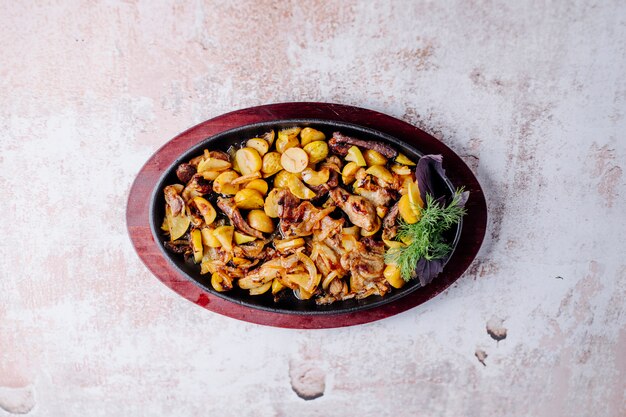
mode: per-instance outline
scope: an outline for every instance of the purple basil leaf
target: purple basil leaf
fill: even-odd
[[[437,203],[443,204],[449,195],[449,190],[445,181],[446,177],[442,164],[442,155],[425,155],[418,161],[415,172],[417,181],[419,186],[420,196],[423,202],[426,203],[426,195],[430,194]]]
[[[418,261],[416,268],[416,274],[419,279],[420,283],[422,287],[428,284],[437,276],[442,272],[444,263],[444,259],[438,259],[429,261],[423,258]]]

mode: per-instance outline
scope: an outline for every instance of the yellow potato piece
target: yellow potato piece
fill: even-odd
[[[168,219],[168,228],[170,232],[170,239],[173,241],[178,239],[184,235],[189,227],[190,223],[191,223],[190,219],[184,212],[177,216],[172,216],[170,207],[166,205],[166,219]]]
[[[277,188],[288,188],[289,179],[295,175],[285,170],[284,170],[280,172],[279,172],[274,179],[274,187]]]
[[[376,151],[371,149],[367,149],[363,154],[365,161],[368,166],[381,165],[386,165],[387,161],[387,158],[383,156],[383,155]]]
[[[279,209],[278,200],[278,194],[279,190],[277,188],[273,188],[269,193],[265,200],[264,206],[264,210],[267,215],[272,218],[278,218],[278,207]]]
[[[281,153],[288,149],[300,145],[297,137],[301,130],[299,127],[293,127],[291,128],[285,129],[278,131],[278,136],[276,140],[276,150]]]
[[[421,198],[418,186],[415,182],[411,181],[408,185],[407,193],[411,207],[415,214],[418,220],[420,219],[422,214],[420,209],[424,207],[424,204]]]
[[[293,174],[288,180],[288,187],[292,194],[301,199],[306,199],[306,200],[314,198],[317,195],[313,191],[306,187],[302,181]]]
[[[281,164],[283,168],[287,171],[291,173],[298,173],[304,170],[307,166],[309,162],[309,157],[306,152],[301,148],[297,147],[293,147],[284,151],[281,157]]]
[[[245,147],[240,149],[235,153],[235,157],[237,164],[243,175],[251,174],[257,171],[260,171],[262,167],[262,159],[259,153],[256,149],[249,147]]]
[[[209,247],[216,248],[221,247],[221,244],[219,240],[215,237],[213,233],[214,229],[206,228],[206,227],[201,229],[202,239],[204,244]]]
[[[265,180],[259,179],[254,179],[246,184],[244,188],[252,189],[256,190],[263,195],[267,194],[269,188],[268,184]]]
[[[401,278],[401,273],[399,268],[395,265],[390,264],[386,266],[384,270],[383,275],[388,283],[393,287],[398,289],[404,286],[406,282]]]
[[[239,174],[241,174],[242,173],[237,161],[234,157],[234,155],[233,154],[232,163],[232,169]]]
[[[415,166],[416,164],[403,154],[401,153],[399,153],[395,160],[397,163],[410,166]]]
[[[270,146],[266,140],[259,138],[251,138],[253,139],[249,139],[246,143],[246,146],[255,149],[259,154],[261,156],[265,155],[269,150],[269,146]]]
[[[379,217],[382,218],[386,215],[388,211],[388,207],[384,206],[377,206],[376,208],[376,212]]]
[[[236,243],[239,244],[243,244],[251,242],[255,240],[256,239],[255,237],[244,234],[237,231],[235,231],[234,234],[234,238]]]
[[[245,188],[236,193],[234,199],[235,203],[239,208],[249,210],[263,208],[264,204],[263,196],[257,190]]]
[[[275,137],[275,132],[276,131],[272,130],[268,132],[267,132],[261,136],[260,137],[260,138],[265,140],[269,145],[271,147],[274,141]]]
[[[270,281],[258,287],[249,290],[250,295],[260,295],[265,293],[271,288],[272,284],[272,282]]]
[[[252,227],[264,233],[272,233],[274,230],[274,224],[270,217],[262,210],[255,209],[249,212],[247,218],[248,224]]]
[[[262,169],[263,177],[266,178],[271,176],[277,173],[283,169],[281,162],[281,154],[277,152],[269,152],[263,156],[262,165]]]
[[[404,195],[408,193],[408,188],[409,184],[413,182],[413,180],[411,176],[407,176],[402,178],[402,185],[399,191],[400,195]]]
[[[394,182],[394,178],[392,174],[383,166],[379,165],[376,165],[369,167],[366,171],[367,174],[372,175],[390,184]]]
[[[218,171],[205,171],[201,173],[200,173],[204,179],[212,181],[216,179],[218,175],[222,172]]]
[[[208,225],[212,224],[216,217],[217,213],[211,203],[202,197],[196,197],[192,200],[203,217],[206,224]]]
[[[272,294],[276,294],[285,288],[285,287],[278,279],[274,279],[272,282]]]
[[[211,284],[214,289],[219,292],[223,292],[229,290],[232,286],[230,277],[227,277],[225,273],[219,271],[213,273],[211,277]]]
[[[240,176],[234,171],[231,170],[222,172],[214,181],[213,184],[213,190],[214,192],[226,195],[234,195],[239,189],[239,185],[232,184],[232,180],[233,181]]]
[[[408,195],[402,195],[398,203],[398,207],[399,213],[401,217],[406,223],[411,224],[417,223],[419,219],[412,208]]]
[[[325,134],[318,130],[309,127],[305,127],[300,133],[301,142],[302,146],[304,146],[312,142],[317,141],[325,140],[326,138]]]
[[[395,164],[391,165],[391,170],[398,175],[403,176],[411,175],[411,168],[405,165]]]
[[[190,236],[191,237],[190,241],[194,257],[194,262],[197,264],[201,262],[203,255],[203,248],[201,231],[199,229],[195,229],[191,231]]]
[[[233,186],[234,185],[240,185],[251,181],[255,179],[260,179],[262,175],[259,171],[257,171],[250,174],[243,175],[239,177],[232,181]]]
[[[307,168],[302,171],[301,175],[303,181],[309,185],[318,186],[324,184],[329,181],[330,172],[328,168],[324,168],[319,171],[315,171],[311,168]]]
[[[329,152],[329,148],[327,143],[323,141],[315,141],[306,145],[303,149],[308,155],[310,163],[314,164],[322,161],[327,157]]]
[[[344,167],[342,171],[342,180],[347,186],[355,180],[355,176],[358,171],[360,167],[359,166],[356,162],[348,162]]]
[[[387,247],[392,248],[400,248],[405,246],[406,245],[401,242],[383,239],[383,241]]]
[[[359,148],[355,146],[352,146],[348,151],[347,156],[346,154],[345,160],[348,161],[355,162],[358,166],[363,167],[367,165],[363,156]]]
[[[221,244],[224,249],[229,252],[233,249],[232,245],[232,241],[234,232],[234,226],[221,226],[216,228],[213,232],[213,234]]]
[[[197,172],[202,173],[206,171],[223,171],[227,169],[231,168],[232,164],[230,162],[222,160],[223,159],[213,158],[210,157],[201,161],[200,161],[197,167]]]

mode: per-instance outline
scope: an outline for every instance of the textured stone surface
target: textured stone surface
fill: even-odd
[[[0,268],[0,416],[19,412],[34,416],[136,415],[305,416],[626,416],[626,263],[624,259],[625,215],[626,4],[622,1],[523,2],[275,1],[157,2],[153,1],[53,2],[6,2],[0,9],[0,190],[4,198]],[[125,232],[124,211],[129,186],[143,162],[176,133],[226,111],[264,103],[294,100],[328,101],[367,107],[399,117],[434,134],[466,158],[486,190],[490,213],[488,237],[475,263],[451,289],[424,305],[390,319],[358,327],[318,331],[293,331],[255,326],[212,314],[182,299],[153,278],[134,253]],[[497,342],[485,330],[490,319],[507,337]],[[296,392],[318,392],[322,388],[323,395],[305,402]]]

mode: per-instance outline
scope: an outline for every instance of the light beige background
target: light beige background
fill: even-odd
[[[2,201],[0,280],[0,417],[19,412],[34,416],[580,416],[615,417],[626,415],[626,307],[625,214],[626,4],[622,1],[501,2],[485,1],[258,1],[199,1],[3,2],[0,6],[0,186]],[[371,108],[411,122],[446,142],[472,166],[486,191],[490,214],[488,236],[476,262],[453,287],[429,303],[389,319],[358,327],[320,331],[281,330],[243,323],[207,312],[169,291],[142,266],[127,238],[124,220],[127,192],[136,173],[149,156],[174,135],[199,122],[231,110],[266,103],[294,100],[335,102]],[[508,334],[499,344],[485,331],[488,322]],[[324,395],[310,402],[298,397],[293,388]],[[486,352],[485,367],[475,357],[477,350]]]

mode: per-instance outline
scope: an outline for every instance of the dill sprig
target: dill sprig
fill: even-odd
[[[417,264],[420,259],[431,260],[443,259],[449,254],[452,248],[451,244],[444,240],[443,233],[459,222],[466,213],[465,208],[459,204],[462,200],[463,188],[456,190],[450,203],[446,206],[437,202],[430,194],[426,194],[426,204],[424,208],[417,207],[422,216],[417,223],[409,224],[400,218],[398,233],[396,238],[407,245],[399,248],[390,248],[385,255],[385,263],[394,263],[399,267],[402,278],[407,281],[414,277]]]

